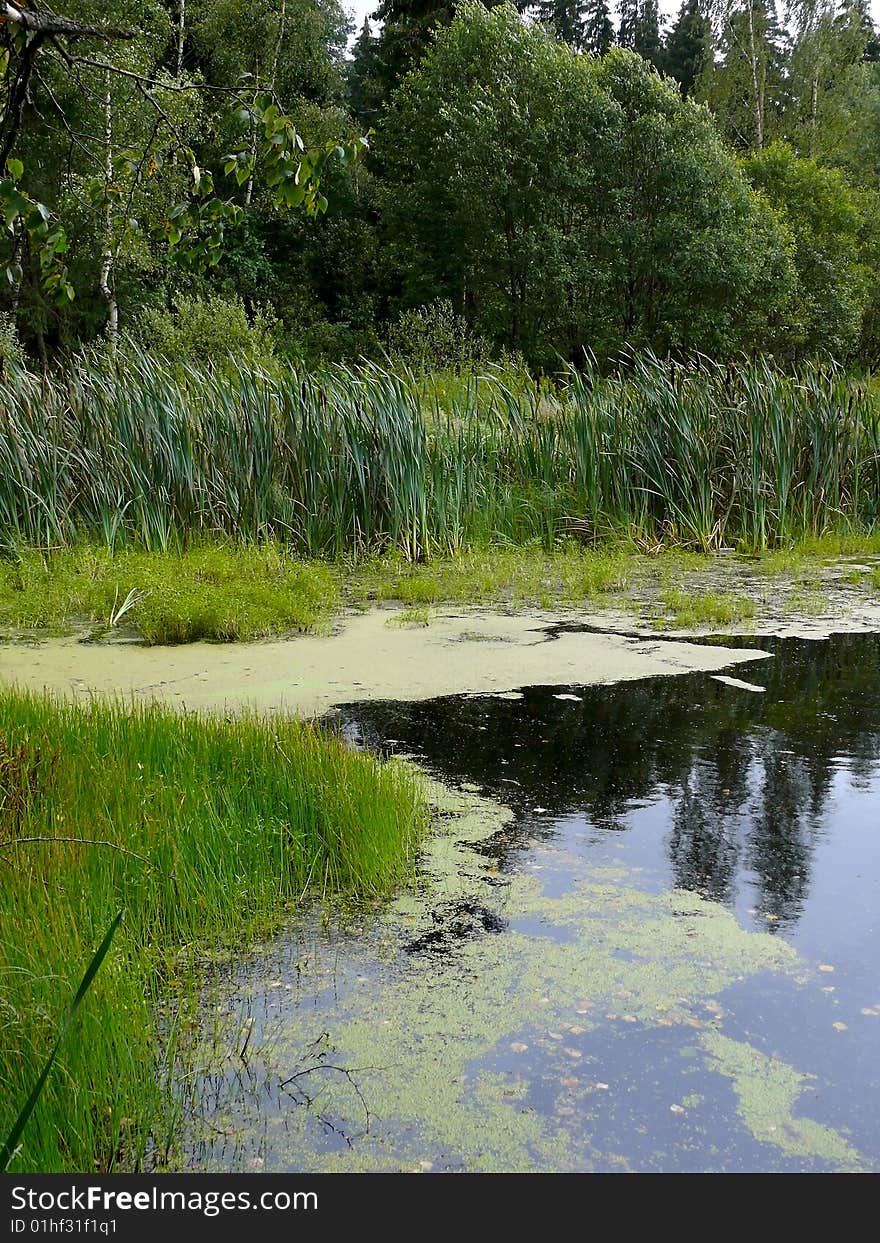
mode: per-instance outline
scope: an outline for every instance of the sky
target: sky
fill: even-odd
[[[355,35],[362,27],[364,18],[377,8],[379,0],[342,0],[343,7],[353,16]],[[680,0],[659,0],[659,8],[662,16],[671,17],[680,9]],[[880,24],[880,0],[869,0],[869,6],[875,22]]]

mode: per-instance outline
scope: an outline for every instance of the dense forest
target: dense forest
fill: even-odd
[[[548,371],[589,351],[602,360],[629,346],[676,354],[701,351],[721,359],[743,352],[770,352],[781,362],[828,355],[854,365],[872,365],[880,347],[880,42],[864,0],[797,0],[778,13],[772,0],[684,0],[677,16],[664,23],[655,0],[623,0],[615,13],[604,0],[485,6],[475,1],[383,0],[350,49],[350,21],[338,0],[72,0],[58,5],[1,4],[0,201],[5,213],[0,348],[5,359],[25,353],[47,365],[85,346],[132,340],[170,357],[283,356],[311,362],[393,356],[439,366],[502,357]]]

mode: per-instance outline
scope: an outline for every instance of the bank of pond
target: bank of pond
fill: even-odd
[[[867,1170],[878,1166],[875,1035],[880,1009],[876,983],[877,800],[880,795],[880,641],[874,632],[823,637],[681,642],[620,635],[620,642],[657,649],[654,667],[619,681],[524,686],[514,690],[340,703],[315,725],[245,713],[208,716],[146,704],[62,700],[7,690],[0,694],[0,932],[2,979],[0,1138],[37,1080],[84,970],[121,909],[126,913],[67,1036],[11,1165],[12,1170]],[[577,623],[534,625],[528,640],[552,663]],[[675,662],[683,645],[695,661]]]
[[[185,1054],[196,1023],[199,972],[204,956],[240,948],[252,937],[273,931],[306,894],[364,901],[384,895],[411,875],[428,816],[417,778],[409,768],[353,751],[324,730],[280,718],[203,718],[158,707],[94,702],[85,706],[2,690],[0,697],[0,1011],[0,1134],[4,1139],[38,1078],[82,974],[120,908],[124,920],[48,1080],[10,1168],[31,1171],[93,1171],[161,1165],[175,1131],[176,1109],[170,1070]]]

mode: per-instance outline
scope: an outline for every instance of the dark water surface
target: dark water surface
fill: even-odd
[[[287,935],[216,979],[209,996],[217,1024],[203,1125],[194,1127],[187,1152],[191,1167],[276,1169],[817,1170],[880,1168],[880,920],[880,635],[839,635],[823,641],[755,640],[773,659],[733,667],[731,675],[767,688],[760,695],[697,673],[599,687],[527,687],[519,698],[455,697],[419,703],[357,704],[335,713],[336,726],[358,745],[413,756],[443,783],[465,791],[471,826],[485,797],[512,811],[427,861],[420,891],[341,927],[312,914]],[[244,1059],[233,1055],[244,1029],[250,1033]]]

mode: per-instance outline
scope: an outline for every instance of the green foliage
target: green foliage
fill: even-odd
[[[743,166],[749,180],[781,214],[795,241],[794,258],[798,281],[798,300],[793,322],[781,344],[796,352],[826,351],[839,358],[849,358],[859,341],[871,280],[864,262],[860,203],[840,171],[819,167],[814,161],[797,157],[791,148],[779,142],[744,159]]]
[[[626,347],[730,357],[742,350],[876,359],[875,260],[868,196],[880,191],[880,64],[877,35],[863,0],[791,5],[782,30],[772,0],[685,0],[664,39],[656,0],[622,0],[616,39],[606,0],[551,0],[518,8],[485,0],[382,0],[374,33],[365,24],[350,61],[344,59],[348,20],[337,0],[188,0],[185,8],[159,0],[69,0],[64,16],[131,34],[99,40],[43,40],[29,63],[25,32],[12,20],[0,29],[8,60],[0,84],[0,202],[8,227],[0,258],[8,273],[5,303],[27,348],[45,363],[106,335],[113,347],[146,311],[174,295],[270,307],[282,324],[281,349],[308,363],[377,357],[390,335],[398,350],[398,316],[447,300],[493,356],[506,349],[546,372],[589,351],[605,363]],[[780,139],[823,171],[841,169],[858,204],[857,245],[827,181],[817,208],[791,182],[752,194],[725,143],[758,156]],[[363,129],[374,126],[376,151],[367,161]],[[652,64],[679,82],[680,91],[651,71]]]
[[[63,305],[73,298],[73,288],[69,282],[67,268],[62,258],[68,248],[67,235],[49,208],[29,195],[18,183],[24,172],[24,166],[19,159],[7,160],[6,176],[0,179],[0,211],[5,219],[6,229],[14,240],[9,261],[6,266],[7,279],[11,285],[19,285],[24,274],[20,260],[22,236],[26,236],[28,244],[37,258],[41,285],[45,293]]]
[[[12,1169],[33,1172],[132,1170],[167,1159],[179,1112],[171,1090],[171,1075],[191,1070],[190,1007],[197,1004],[200,966],[254,934],[271,932],[306,892],[381,895],[409,875],[425,818],[420,790],[409,771],[348,750],[341,741],[293,720],[248,717],[209,720],[152,706],[59,703],[5,692],[0,696],[0,855],[5,866],[0,896],[0,971],[3,981],[0,1032],[0,1134],[5,1136],[43,1067],[83,968],[120,907],[127,913],[110,954],[91,986],[24,1133]]]
[[[454,19],[458,7],[455,0],[379,0],[374,17],[382,25],[372,48],[363,50],[363,63],[366,73],[372,80],[371,98],[374,108],[381,106],[403,79],[418,63],[430,46],[434,33],[438,28],[448,26]],[[485,0],[486,7],[491,7],[495,0]]]
[[[707,15],[705,0],[682,0],[680,10],[667,38],[664,70],[678,82],[685,98],[693,93],[702,75],[712,51],[712,34],[711,23]]]
[[[587,0],[581,7],[583,15],[583,30],[582,49],[595,55],[604,55],[610,48],[614,42],[615,33],[607,0]]]
[[[443,369],[466,370],[488,361],[490,353],[488,344],[473,331],[464,317],[456,314],[449,299],[439,299],[429,305],[401,312],[389,329],[388,338],[388,350],[392,360],[401,360],[421,373]]]
[[[219,296],[191,297],[176,295],[171,310],[146,309],[136,324],[133,335],[144,347],[168,359],[202,363],[208,360],[236,359],[242,362],[265,363],[274,355],[277,320],[267,308],[257,307],[249,317],[240,300],[229,301]]]
[[[626,342],[652,345],[659,350],[697,348],[721,353],[765,340],[788,305],[794,287],[788,239],[762,201],[749,192],[705,110],[684,101],[636,56],[615,50],[598,62],[578,55],[537,26],[525,26],[510,4],[489,10],[467,5],[396,93],[378,140],[385,183],[382,192],[387,233],[408,300],[414,304],[445,296],[463,310],[479,334],[522,351],[533,364],[578,357],[585,347],[606,356]]]
[[[323,102],[340,97],[343,89],[341,67],[348,27],[348,18],[338,0],[286,0],[283,6],[275,0],[187,0],[190,25],[187,53],[192,68],[200,70],[214,84],[238,88],[244,79],[269,83],[279,97],[291,101],[302,98]]]

